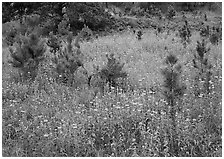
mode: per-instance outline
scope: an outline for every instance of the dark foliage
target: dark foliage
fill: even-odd
[[[102,68],[101,72],[105,75],[109,84],[110,89],[112,87],[116,87],[117,83],[116,85],[116,80],[120,78],[125,78],[127,77],[127,73],[123,71],[124,62],[123,64],[118,61],[114,56],[114,54],[109,54],[111,55],[106,55],[108,62],[107,60],[107,65],[103,68]]]
[[[210,29],[208,25],[205,27],[202,22],[202,28],[200,30],[200,35],[203,37],[209,37],[210,33]]]
[[[77,50],[78,49],[73,49],[72,44],[72,38],[73,36],[71,32],[67,35],[67,43],[65,48],[59,50],[56,54],[53,61],[56,65],[56,71],[58,75],[57,79],[59,80],[57,81],[70,85],[71,87],[75,81],[75,76],[74,74],[76,70],[80,67],[83,67],[83,63],[82,60],[80,60],[79,54]]]
[[[209,38],[210,42],[214,45],[217,45],[218,43],[222,38],[222,32],[220,27],[217,27],[213,26],[212,29],[211,34]]]
[[[136,35],[138,40],[141,40],[142,38],[143,33],[142,32],[141,30],[138,30]]]
[[[50,31],[49,36],[47,43],[46,44],[52,49],[50,51],[55,55],[57,51],[59,51],[61,46],[60,42],[56,35],[54,35],[52,31],[51,33]]]
[[[212,74],[211,70],[212,66],[209,62],[208,59],[208,54],[210,50],[210,48],[207,48],[206,45],[205,41],[203,38],[202,42],[197,41],[197,46],[196,51],[197,51],[194,55],[193,63],[194,69],[195,67],[198,71],[198,73],[195,78],[195,82],[196,88],[194,89],[197,89],[195,93],[196,96],[200,94],[196,93],[197,92],[202,92],[200,93],[204,92],[205,94],[209,94],[211,92],[211,88],[210,83]],[[205,83],[204,84],[204,90],[202,90],[203,88],[197,88],[200,86],[198,86],[200,81]],[[201,89],[201,91],[199,90]]]
[[[167,15],[166,15],[168,19],[173,19],[173,18],[176,14],[176,12],[173,6],[170,5],[168,8]]]
[[[8,62],[11,63],[13,67],[18,68],[23,78],[28,79],[32,79],[33,81],[36,76],[37,71],[40,61],[42,61],[44,58],[45,49],[44,41],[39,38],[36,34],[31,34],[28,36],[22,36],[22,34],[18,40],[17,45],[15,51],[11,48],[10,49],[12,60]]]
[[[127,73],[123,70],[124,62],[123,64],[114,57],[114,54],[109,54],[111,55],[106,55],[108,61],[107,62],[106,66],[104,66],[100,71],[98,67],[97,66],[96,73],[97,74],[98,74],[102,80],[105,80],[105,82],[103,82],[104,85],[109,84],[109,90],[110,92],[112,88],[117,88],[118,86],[118,80],[121,79],[125,79],[127,77]],[[89,81],[93,78],[94,74],[89,77]]]
[[[188,24],[187,20],[185,20],[185,23],[182,28],[179,29],[179,35],[181,39],[181,41],[184,46],[185,49],[187,45],[187,44],[191,42],[190,41],[191,33],[190,28]]]
[[[181,65],[177,65],[177,63],[178,59],[174,55],[170,55],[166,58],[165,62],[167,65],[167,67],[161,71],[165,79],[164,80],[164,85],[163,83],[164,90],[163,94],[167,102],[168,110],[169,117],[171,121],[171,127],[170,131],[171,137],[170,135],[169,142],[170,146],[169,149],[171,155],[172,153],[172,156],[179,156],[179,151],[180,151],[179,147],[177,130],[177,124],[176,113],[177,113],[181,110],[180,105],[177,104],[179,99],[184,96],[184,92],[186,88],[182,83],[180,83]]]

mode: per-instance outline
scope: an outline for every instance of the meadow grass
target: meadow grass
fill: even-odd
[[[211,48],[209,59],[213,66],[213,96],[207,99],[203,98],[197,99],[192,95],[192,83],[195,71],[192,65],[192,61],[193,55],[196,51],[196,41],[201,39],[198,32],[192,33],[191,42],[185,50],[179,39],[174,31],[168,36],[164,33],[157,37],[153,30],[144,30],[142,40],[137,40],[131,31],[100,37],[91,41],[81,43],[81,50],[85,57],[84,66],[90,75],[93,71],[93,64],[98,65],[101,69],[106,63],[106,54],[114,53],[119,60],[125,63],[124,69],[128,74],[129,85],[133,89],[126,92],[120,93],[108,92],[102,97],[93,98],[92,93],[86,86],[85,79],[80,79],[82,87],[78,89],[57,84],[52,77],[52,71],[48,59],[43,63],[36,79],[33,83],[26,83],[16,82],[16,71],[6,62],[10,59],[8,48],[3,48],[2,52],[3,64],[2,78],[3,94],[2,111],[3,147],[2,152],[4,156],[78,156],[132,156],[135,151],[140,157],[151,156],[173,156],[169,152],[169,125],[170,121],[166,115],[167,106],[162,93],[163,77],[160,70],[165,67],[164,61],[166,56],[170,53],[176,55],[183,67],[183,71],[181,79],[187,86],[187,90],[182,100],[181,107],[181,111],[177,116],[179,125],[178,126],[179,141],[181,149],[180,156],[220,156],[220,143],[216,143],[217,148],[212,149],[208,143],[214,143],[220,139],[220,132],[214,132],[213,129],[221,128],[221,72],[222,65],[221,61],[222,51],[222,47],[221,42],[215,46],[208,44]],[[204,115],[208,121],[200,121],[200,115]],[[196,143],[203,140],[204,143]]]

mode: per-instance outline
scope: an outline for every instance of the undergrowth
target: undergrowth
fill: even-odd
[[[35,79],[27,82],[12,80],[12,74],[17,78],[16,70],[6,63],[8,56],[4,56],[3,63],[2,116],[2,156],[29,157],[51,157],[55,156],[88,157],[124,157],[138,156],[142,157],[177,156],[173,151],[173,147],[177,147],[172,144],[173,136],[178,144],[178,157],[213,157],[221,156],[222,144],[222,122],[221,85],[222,81],[221,68],[221,43],[210,45],[208,60],[212,66],[209,70],[213,76],[209,77],[209,93],[203,92],[198,97],[194,95],[194,79],[196,72],[192,61],[197,51],[197,41],[202,41],[198,32],[192,32],[191,43],[185,48],[181,47],[181,42],[172,42],[176,35],[172,31],[167,38],[160,38],[150,31],[145,31],[140,40],[136,39],[132,33],[127,32],[98,38],[91,42],[84,42],[80,44],[80,50],[85,56],[83,64],[89,76],[94,70],[93,65],[97,65],[101,69],[107,65],[106,61],[110,59],[112,63],[114,58],[105,55],[112,55],[120,61],[116,72],[126,72],[129,89],[121,92],[105,91],[103,96],[94,96],[86,82],[83,87],[77,88],[62,84],[55,79],[56,74],[51,59],[45,59],[37,66]],[[171,53],[176,56],[181,66],[181,74],[178,74],[178,81],[187,86],[183,92],[182,87],[174,83],[165,86],[168,91],[164,94],[163,82],[168,78],[162,76],[161,70],[165,67],[164,60]],[[169,95],[175,96],[175,105],[168,100]],[[4,49],[2,54],[9,54],[8,49]],[[171,117],[168,110],[172,111],[174,107],[177,113],[171,112]],[[169,89],[174,85],[178,89]],[[175,125],[175,133],[171,129]],[[46,57],[51,53],[47,50]],[[199,84],[203,85],[203,80]],[[172,94],[174,90],[177,94]],[[175,120],[175,124],[171,122]]]

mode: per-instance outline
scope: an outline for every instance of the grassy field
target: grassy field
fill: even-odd
[[[157,37],[154,30],[143,30],[143,35],[141,40],[137,40],[132,31],[127,31],[106,36],[87,42],[81,43],[81,50],[85,57],[84,66],[90,75],[93,71],[93,64],[98,65],[102,68],[106,63],[106,54],[114,53],[119,60],[125,63],[124,69],[128,74],[128,79],[130,90],[124,93],[107,92],[103,97],[93,97],[91,90],[87,88],[87,80],[84,76],[76,75],[80,88],[73,88],[60,85],[52,80],[52,72],[49,58],[42,63],[35,81],[31,83],[27,83],[14,82],[18,76],[15,69],[11,67],[7,61],[11,58],[7,47],[3,47],[2,52],[3,67],[2,74],[2,115],[2,152],[3,156],[79,156],[127,156],[125,157],[138,155],[142,157],[151,156],[171,156],[169,148],[169,138],[170,122],[165,112],[168,107],[162,94],[162,86],[164,79],[160,71],[165,67],[164,59],[171,53],[178,57],[178,63],[182,64],[182,70],[181,81],[186,84],[187,88],[183,98],[180,103],[181,109],[177,116],[178,126],[178,138],[180,149],[179,156],[221,156],[222,142],[221,144],[222,114],[221,102],[222,94],[222,41],[215,45],[208,43],[207,46],[211,48],[209,55],[209,61],[212,65],[212,95],[207,98],[203,97],[195,98],[193,94],[193,83],[196,72],[192,64],[193,55],[196,51],[197,40],[202,40],[198,31],[193,31],[191,39],[191,43],[185,49],[174,31],[169,34],[163,33]]]

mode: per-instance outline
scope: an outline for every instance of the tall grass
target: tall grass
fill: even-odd
[[[126,92],[120,93],[108,92],[102,97],[93,98],[90,90],[84,86],[80,90],[58,84],[54,81],[49,61],[43,61],[38,71],[38,75],[33,83],[21,83],[11,78],[16,75],[16,71],[7,64],[9,51],[5,48],[3,51],[3,79],[2,126],[3,156],[45,156],[118,156],[130,156],[137,155],[142,157],[151,156],[171,156],[169,148],[170,128],[170,121],[166,114],[166,108],[167,104],[162,94],[161,85],[164,80],[161,73],[161,69],[165,67],[164,60],[169,53],[175,54],[183,66],[182,71],[181,81],[186,84],[187,88],[180,104],[182,108],[180,113],[176,116],[177,120],[177,133],[180,152],[179,156],[221,156],[221,103],[221,53],[221,43],[215,46],[211,45],[209,59],[214,67],[212,69],[214,76],[212,77],[213,93],[210,97],[197,99],[192,95],[193,87],[192,82],[194,75],[194,69],[191,62],[196,48],[196,41],[200,39],[199,32],[192,33],[191,43],[184,49],[179,38],[175,37],[175,32],[173,32],[167,37],[163,33],[160,38],[156,36],[153,31],[144,30],[143,35],[141,40],[136,39],[134,33],[128,32],[98,38],[91,42],[85,42],[81,43],[81,51],[85,56],[84,66],[90,74],[93,70],[93,64],[98,65],[102,68],[106,63],[106,54],[112,53],[125,64],[124,69],[128,74],[129,86],[133,88]]]

